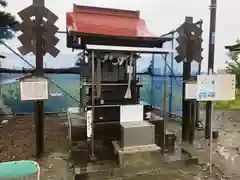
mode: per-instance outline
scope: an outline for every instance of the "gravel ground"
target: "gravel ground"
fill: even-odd
[[[215,119],[214,117],[214,122],[215,130],[216,128],[219,132],[219,137],[216,141],[215,139],[213,145],[213,150],[212,154],[213,158],[213,163],[218,167],[219,167],[224,174],[231,179],[240,179],[240,172],[238,167],[240,166],[240,131],[240,111],[233,111],[227,110],[223,111],[217,110],[214,113]],[[209,145],[204,142],[203,138],[199,138],[199,141],[196,141],[197,147],[200,150],[208,150],[207,145]]]
[[[144,179],[155,180],[161,179],[168,180],[216,180],[235,179],[240,180],[240,173],[239,169],[240,161],[240,117],[239,119],[240,111],[226,111],[215,111],[215,118],[214,123],[215,129],[219,129],[219,138],[214,141],[212,157],[213,157],[213,173],[209,174],[207,165],[208,161],[208,142],[203,137],[203,131],[197,131],[194,146],[184,145],[187,149],[189,147],[192,154],[200,157],[201,165],[183,167],[179,167],[179,169],[167,169],[163,167],[159,172],[148,174],[139,175],[134,177],[125,178],[125,179],[138,180]],[[68,156],[68,150],[67,129],[64,125],[66,118],[50,117],[45,120],[45,155],[42,159],[38,161],[42,169],[42,179],[56,180],[59,179],[65,180],[72,179],[72,173],[69,167]],[[29,116],[25,116],[21,117],[15,117],[15,119],[10,120],[0,128],[0,162],[7,161],[29,159],[34,159],[35,145],[35,134],[34,130],[33,117]],[[180,138],[181,136],[181,123],[175,121],[169,121],[167,130],[176,132]],[[204,117],[203,112],[201,117]]]
[[[67,118],[55,117],[45,118],[45,153],[44,157],[40,160],[36,160],[40,164],[41,170],[41,179],[48,180],[57,180],[61,179],[62,180],[69,179],[71,172],[68,167],[68,151],[67,128],[63,125]],[[1,126],[0,131],[0,162],[20,160],[26,160],[28,159],[35,160],[34,155],[35,151],[35,141],[34,120],[32,116],[21,116],[13,118],[6,123]]]
[[[206,166],[202,165],[197,165],[195,166],[190,166],[182,168],[181,167],[178,169],[166,169],[162,168],[162,170],[156,173],[151,173],[143,175],[136,176],[136,177],[125,178],[123,179],[136,180],[225,180],[221,174],[214,167],[212,174],[209,174]]]
[[[222,179],[229,179],[233,180],[235,179],[240,180],[240,172],[238,167],[240,166],[240,140],[239,142],[240,136],[240,111],[234,110],[236,111],[226,110],[214,110],[213,127],[214,130],[218,130],[219,134],[218,139],[213,140],[212,157],[212,162],[214,166],[218,171],[218,176],[221,176]],[[192,155],[200,158],[200,162],[205,165],[209,163],[209,141],[204,139],[204,131],[196,131],[195,136],[195,141],[193,147],[187,143],[183,143],[183,147],[189,151]],[[181,143],[181,123],[179,122],[169,121],[168,126],[168,130],[177,133],[178,137],[178,142]],[[201,113],[201,118],[205,123],[205,113],[203,110]]]

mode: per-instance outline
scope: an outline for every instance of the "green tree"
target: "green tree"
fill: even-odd
[[[233,50],[233,51],[230,50],[227,54],[228,58],[229,58],[227,62],[226,60],[226,68],[228,72],[236,75],[237,88],[240,88],[240,50],[235,50],[237,51]],[[237,39],[236,44],[240,44],[240,40],[238,40]]]
[[[8,39],[13,37],[14,36],[14,32],[18,31],[18,22],[14,16],[9,13],[4,11],[5,10],[0,10],[0,39]],[[0,0],[0,6],[4,9],[7,5],[7,1],[5,0]]]
[[[79,52],[77,55],[75,64],[76,66],[80,66],[80,65],[85,63],[84,61],[83,63],[84,57],[84,52]]]

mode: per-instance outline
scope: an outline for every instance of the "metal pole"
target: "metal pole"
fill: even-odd
[[[99,100],[101,100],[101,87],[102,75],[101,70],[102,72],[101,67],[101,60],[99,59],[96,64],[97,64],[96,75],[96,88],[97,94],[96,95]]]
[[[84,95],[85,97],[84,88],[86,87],[83,86],[84,82],[84,77],[82,76],[81,78],[81,74],[79,71],[80,79],[80,113],[82,117],[84,113]],[[82,59],[83,57],[83,62],[85,62],[85,57],[86,59],[85,54],[85,49],[83,49],[83,50],[82,54],[83,52],[83,56]]]
[[[172,85],[173,87],[173,77],[171,77],[170,83],[170,87],[169,102],[169,111],[172,115],[172,101],[173,89]],[[174,54],[174,52],[172,52],[171,55],[171,69],[173,69]],[[172,51],[174,48],[174,31],[172,31],[172,41],[171,45],[172,47]]]
[[[138,104],[139,102],[138,98],[137,97],[137,74],[136,76],[137,72],[136,65],[137,65],[137,61],[136,56],[133,56],[132,66],[133,68],[133,73],[132,71],[133,75],[132,73],[133,81],[132,80],[133,84],[133,87],[132,85],[133,93],[132,93],[133,95],[132,100],[133,98],[134,102]]]
[[[154,78],[153,80],[154,72],[154,54],[152,54],[152,66],[150,74],[151,78],[151,95],[150,93],[151,99],[151,105],[155,106],[154,101],[154,88],[153,90],[154,86],[153,83],[154,85]]]
[[[91,91],[92,95],[92,123],[91,121],[92,125],[92,131],[91,146],[91,155],[90,159],[93,160],[95,160],[96,159],[94,151],[94,129],[95,113],[95,66],[94,55],[94,51],[92,51],[92,93]]]
[[[196,122],[199,122],[200,120],[200,106],[199,101],[196,101]],[[201,72],[201,63],[200,61],[198,68],[198,73],[200,76]],[[203,22],[204,21],[200,20],[200,25],[199,23],[200,29],[202,29],[202,26]]]
[[[42,31],[42,27],[43,13],[41,8],[39,8],[44,6],[44,0],[33,0],[33,5],[37,7],[38,7],[37,10],[35,18],[36,26],[36,31],[35,29],[36,35],[36,76],[43,77],[44,73],[43,72],[43,46]],[[39,158],[43,155],[44,151],[44,104],[42,100],[40,101],[36,101],[35,104],[35,118],[36,138],[36,157]]]
[[[190,105],[191,111],[190,109],[191,115],[191,120],[190,127],[189,131],[190,129],[189,142],[191,144],[193,144],[195,136],[196,119],[196,109],[197,111],[196,106],[196,102],[198,102],[194,99],[195,100],[190,100]]]
[[[0,97],[2,97],[2,85],[0,85]],[[2,61],[0,56],[0,68],[2,68]],[[2,73],[0,73],[0,81],[2,81]],[[0,122],[1,122],[1,121],[0,120]]]
[[[210,131],[209,146],[209,172],[212,173],[212,122],[211,124],[213,117],[213,105],[211,102],[211,113],[209,119],[210,117],[210,125],[209,129],[210,127]]]
[[[167,150],[166,145],[166,134],[167,118],[168,118],[167,113],[167,77],[168,79],[167,74],[167,56],[165,53],[164,58],[164,121],[163,119],[164,125],[163,140],[163,150],[165,151]]]
[[[215,44],[215,35],[216,17],[216,12],[217,0],[211,0],[210,11],[211,9],[210,18],[210,24],[209,41],[209,46],[208,63],[208,74],[212,72],[214,72],[214,62]],[[206,107],[206,120],[205,133],[205,137],[206,139],[210,137],[211,120],[212,108],[212,102],[208,101]]]

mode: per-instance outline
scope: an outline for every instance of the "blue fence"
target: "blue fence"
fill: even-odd
[[[137,67],[138,77],[143,85],[140,92],[141,101],[142,100],[149,103],[156,107],[163,108],[164,90],[164,59],[161,55],[143,54],[137,63]],[[48,75],[51,79],[49,88],[50,98],[45,101],[45,112],[59,112],[64,111],[71,106],[78,106],[79,96],[79,91],[80,75]],[[33,112],[33,103],[20,101],[19,82],[15,80],[24,74],[1,74],[0,79],[0,108],[3,113],[26,113]],[[167,57],[167,75],[169,76],[167,81],[168,89],[168,96],[167,100],[168,104],[168,110],[177,115],[181,116],[182,104],[182,72],[183,70],[182,63],[177,63],[174,58],[176,54],[170,53]],[[49,56],[46,56],[44,62],[46,68],[65,68],[74,66],[76,60],[77,52],[66,53],[62,52],[55,60]],[[8,49],[8,50],[0,54],[7,56],[6,59],[1,62],[1,67],[6,68],[18,69],[30,67],[22,60],[23,57],[18,56]],[[174,41],[165,44],[163,48],[170,49],[175,49],[177,43]],[[199,64],[195,63],[192,63],[192,75],[198,74],[199,70]],[[24,59],[34,65],[34,58],[32,55],[24,57]],[[65,41],[61,42],[64,46]],[[64,38],[60,37],[58,38],[62,39]]]
[[[162,55],[146,55],[138,61],[138,72],[144,71],[149,72],[144,75],[140,74],[138,76],[142,84],[143,82],[143,87],[141,91],[141,99],[151,104],[156,107],[163,109],[164,97],[164,69],[165,63],[164,59]],[[168,93],[167,102],[167,111],[176,115],[181,116],[182,114],[182,93],[183,77],[182,79],[183,71],[183,63],[177,63],[175,60],[176,53],[169,53],[167,57],[167,77],[168,75],[167,82],[167,95]],[[177,45],[176,39],[177,33],[172,33],[168,34],[171,38],[172,36],[174,40],[164,44],[164,49],[175,49]],[[191,75],[195,76],[200,73],[201,68],[201,64],[192,61],[191,68]],[[150,69],[147,68],[151,65]],[[144,64],[143,61],[147,61]],[[145,65],[148,63],[148,66]]]

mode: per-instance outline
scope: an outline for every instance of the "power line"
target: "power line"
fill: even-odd
[[[32,64],[28,62],[25,58],[15,51],[3,41],[1,39],[0,42],[1,43],[6,47],[12,52],[16,55],[31,67],[34,68],[35,68]]]
[[[16,31],[14,29],[9,26],[0,26],[0,29],[8,29],[12,31]],[[59,34],[67,34],[67,31],[60,30],[56,32]]]

